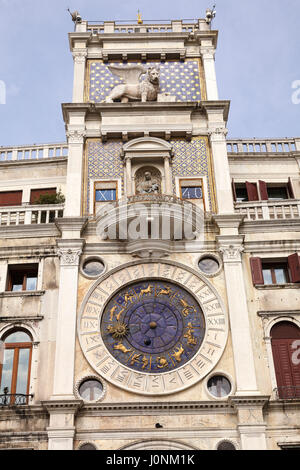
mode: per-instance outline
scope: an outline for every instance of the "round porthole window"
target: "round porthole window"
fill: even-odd
[[[85,261],[83,265],[82,270],[85,275],[89,277],[95,278],[99,276],[104,272],[105,268],[104,264],[99,260],[95,258],[96,259],[89,259]]]
[[[219,375],[217,375],[210,378],[207,383],[207,388],[210,394],[217,398],[220,398],[228,396],[230,394],[232,387],[230,382],[225,376]]]
[[[218,450],[224,451],[225,450],[235,451],[237,449],[231,441],[223,440],[218,444],[217,449]]]
[[[79,448],[79,450],[89,450],[87,451],[93,450],[97,450],[95,446],[93,444],[89,443],[84,443],[86,444],[82,444]]]
[[[99,380],[91,379],[87,379],[81,383],[78,389],[78,392],[81,398],[86,401],[93,402],[97,401],[102,398],[104,390],[104,388],[102,384]]]
[[[215,258],[211,256],[205,256],[199,259],[198,265],[200,270],[201,271],[205,274],[209,275],[213,275],[217,273],[220,267],[220,262]]]

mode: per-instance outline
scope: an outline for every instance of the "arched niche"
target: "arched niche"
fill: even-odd
[[[153,167],[162,174],[162,192],[165,194],[172,194],[172,176],[170,164],[173,154],[172,145],[163,139],[152,137],[144,137],[131,140],[123,146],[123,156],[125,164],[125,175],[127,196],[132,196],[135,192],[135,184],[134,175],[142,167],[147,166],[151,166]]]

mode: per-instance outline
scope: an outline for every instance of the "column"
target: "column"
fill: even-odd
[[[172,178],[171,174],[170,167],[169,157],[164,157],[164,164],[165,182],[165,186],[166,194],[171,195],[172,193]]]
[[[204,70],[205,77],[206,87],[207,100],[215,101],[219,99],[218,94],[217,81],[216,76],[214,55],[216,50],[212,44],[211,40],[204,40],[206,41],[201,41],[201,45],[200,50],[202,58]]]
[[[219,214],[226,214],[234,212],[233,198],[232,191],[229,165],[228,161],[226,140],[227,130],[225,127],[215,127],[219,122],[211,123],[213,127],[211,131],[209,132],[213,162],[216,192],[218,211]],[[214,110],[207,112],[209,120],[212,119],[217,120],[219,116]]]
[[[219,249],[223,256],[224,269],[228,303],[232,342],[233,348],[233,354],[236,376],[236,396],[245,395],[258,395],[253,349],[251,338],[250,327],[245,287],[244,283],[241,254],[243,250],[243,236],[235,235],[222,235],[217,237]]]
[[[127,197],[131,196],[132,194],[132,176],[131,161],[130,157],[126,157],[125,161],[126,169],[126,187]]]
[[[66,186],[66,197],[64,213],[64,217],[77,217],[81,215],[82,187],[83,153],[85,132],[84,128],[84,124],[76,128],[70,126],[67,132],[68,144],[68,160]],[[80,119],[84,122],[85,112],[83,113],[77,113]]]
[[[70,400],[74,399],[73,389],[74,381],[75,348],[76,330],[77,297],[79,260],[84,242],[84,239],[62,239],[57,241],[58,249],[58,254],[60,258],[60,279],[58,305],[57,320],[56,347],[54,371],[54,379],[52,400]]]
[[[73,52],[74,66],[73,90],[73,97],[72,99],[73,103],[82,103],[84,100],[85,78],[85,74],[86,62],[87,53],[86,49],[81,49],[83,50]]]

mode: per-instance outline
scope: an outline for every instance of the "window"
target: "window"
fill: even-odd
[[[39,201],[40,196],[52,195],[56,195],[56,188],[48,188],[44,189],[44,188],[42,189],[32,189],[30,195],[30,204],[37,204],[38,199]]]
[[[300,282],[300,259],[297,253],[295,253],[287,258],[287,260],[264,260],[256,257],[250,258],[250,262],[253,284],[256,285],[277,285],[291,283],[296,283]]]
[[[236,183],[232,179],[232,188],[234,199],[237,202],[255,201],[276,200],[281,201],[279,200],[293,199],[295,198],[292,181],[290,177],[287,183],[267,183],[261,180],[254,182]]]
[[[277,389],[278,397],[282,399],[287,399],[300,398],[300,365],[297,360],[294,359],[294,354],[300,343],[300,329],[295,324],[285,321],[275,324],[271,331],[271,342],[277,385]]]
[[[202,179],[193,179],[189,180],[180,180],[179,185],[180,183],[180,197],[183,199],[199,199],[203,200],[203,186]]]
[[[117,181],[99,181],[94,183],[94,211],[96,212],[99,207],[102,207],[102,204],[108,202],[112,201],[116,201],[118,198],[118,192]]]
[[[103,395],[103,387],[102,383],[98,380],[88,379],[90,380],[85,380],[79,387],[79,395],[86,401],[96,401],[100,399]]]
[[[0,364],[0,395],[7,394],[10,405],[18,402],[18,404],[26,404],[28,401],[29,388],[32,347],[32,341],[28,333],[22,330],[16,330],[9,333],[4,339],[4,354],[3,365]],[[20,394],[22,396],[15,397]]]
[[[207,385],[208,390],[214,397],[221,398],[229,395],[231,391],[231,384],[229,380],[224,376],[218,375],[212,377],[208,380]]]
[[[28,264],[23,265],[9,265],[8,270],[8,274],[7,291],[33,291],[37,289],[38,264]]]
[[[227,440],[224,440],[220,442],[217,447],[217,450],[223,451],[227,450],[234,451],[236,450],[236,448],[232,442]]]
[[[217,259],[212,257],[213,256],[205,256],[205,255],[199,260],[198,264],[199,268],[203,273],[211,275],[216,273],[219,269],[220,268],[220,264]]]
[[[22,191],[9,191],[5,192],[0,192],[0,206],[18,206],[22,204]]]
[[[103,262],[98,259],[97,259],[92,258],[85,261],[82,267],[82,270],[86,276],[91,277],[97,277],[104,272],[105,268]]]

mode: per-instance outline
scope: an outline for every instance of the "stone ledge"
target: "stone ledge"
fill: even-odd
[[[45,290],[38,290],[34,291],[7,291],[0,293],[0,298],[5,298],[5,297],[9,298],[14,297],[37,297],[41,296],[45,294]]]

